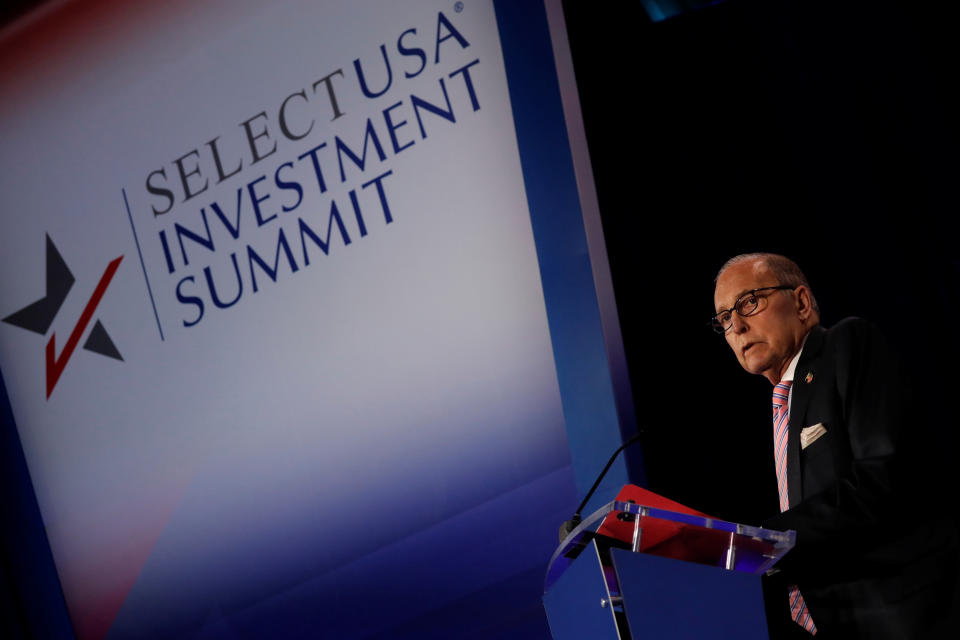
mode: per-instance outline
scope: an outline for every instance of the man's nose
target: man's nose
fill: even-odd
[[[731,330],[734,333],[742,333],[747,330],[748,326],[745,318],[738,313],[734,312],[732,315]]]

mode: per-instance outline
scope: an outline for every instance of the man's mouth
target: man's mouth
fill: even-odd
[[[756,343],[749,343],[743,347],[742,350],[742,354],[745,355],[751,348],[755,346]]]

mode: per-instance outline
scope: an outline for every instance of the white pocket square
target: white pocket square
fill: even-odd
[[[800,435],[801,449],[804,449],[814,442],[827,432],[822,422],[818,424],[802,429]]]

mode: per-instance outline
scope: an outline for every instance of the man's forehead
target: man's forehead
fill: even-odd
[[[734,264],[729,267],[718,277],[715,289],[715,307],[719,309],[732,307],[739,297],[751,290],[777,284],[771,280],[772,275],[766,264],[759,260],[752,260]]]

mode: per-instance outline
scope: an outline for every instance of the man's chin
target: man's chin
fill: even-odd
[[[767,370],[770,368],[767,363],[758,361],[756,358],[742,358],[740,363],[743,369],[747,372],[753,375],[766,375]]]

